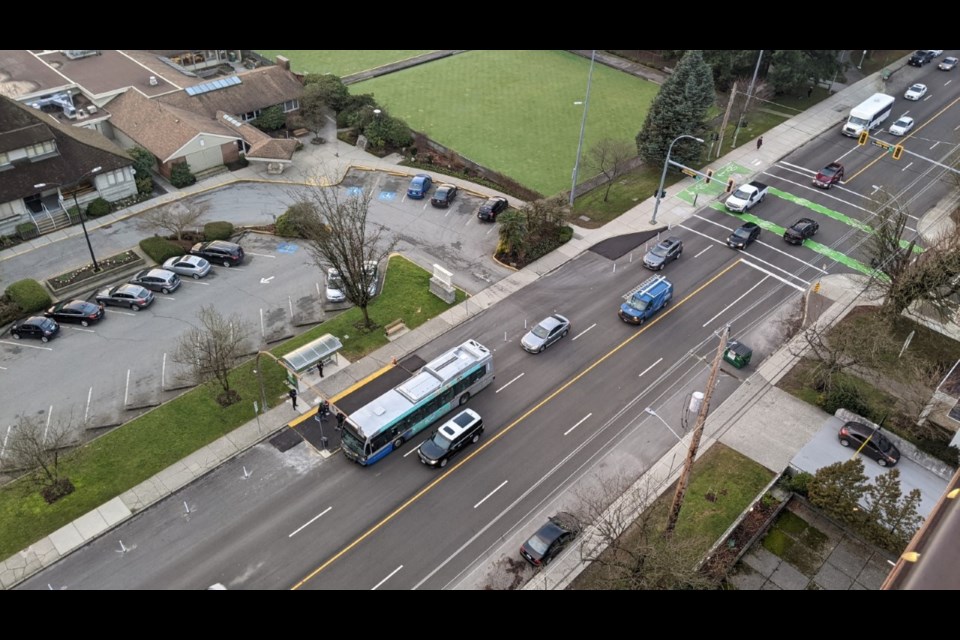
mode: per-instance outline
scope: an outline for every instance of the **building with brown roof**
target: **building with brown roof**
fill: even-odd
[[[99,196],[111,202],[137,194],[132,158],[118,146],[95,131],[63,124],[47,114],[9,98],[0,96],[0,235],[17,234],[18,225],[29,223],[40,234],[71,224],[62,204],[65,200],[68,208],[77,203],[82,207]]]

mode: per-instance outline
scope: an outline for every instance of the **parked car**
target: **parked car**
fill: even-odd
[[[949,56],[939,63],[938,69],[947,71],[953,70],[957,66],[958,62],[958,58],[951,56]]]
[[[139,271],[129,281],[130,284],[139,285],[148,289],[166,294],[176,291],[182,284],[180,277],[176,273],[163,269],[156,268]]]
[[[521,556],[531,564],[538,567],[547,564],[564,550],[566,546],[576,538],[582,528],[578,520],[571,514],[562,512],[549,518],[547,523],[542,526],[537,532],[522,545],[520,550]]]
[[[558,314],[554,314],[541,321],[521,339],[521,344],[522,348],[531,353],[539,353],[561,338],[567,335],[570,327],[570,321],[564,316]]]
[[[449,206],[456,197],[458,193],[458,189],[456,185],[443,183],[443,184],[439,185],[434,195],[431,199],[432,206],[436,207],[445,208]]]
[[[153,302],[155,298],[153,293],[141,286],[129,284],[125,284],[117,286],[104,288],[97,293],[96,298],[97,302],[105,305],[120,306],[128,307],[134,311],[138,311],[149,306]]]
[[[894,135],[901,136],[906,135],[913,127],[915,122],[913,118],[908,116],[902,116],[889,128],[889,132]]]
[[[182,276],[190,276],[195,279],[199,279],[207,275],[211,268],[209,261],[197,255],[184,255],[170,258],[163,263],[162,268]]]
[[[76,323],[86,327],[101,320],[105,314],[103,304],[96,304],[83,300],[71,300],[58,303],[46,310],[44,315],[59,322]]]
[[[654,246],[651,250],[647,252],[643,259],[644,266],[652,270],[662,270],[666,264],[679,258],[682,252],[682,241],[676,237],[669,237]]]
[[[426,195],[432,185],[432,177],[426,174],[417,174],[412,179],[408,188],[407,193],[408,197],[414,199],[423,199]]]
[[[883,435],[877,429],[861,423],[853,422],[846,422],[839,430],[838,437],[840,444],[845,447],[855,447],[864,455],[877,461],[880,466],[894,466],[899,460],[901,455],[898,449]]]
[[[508,206],[508,202],[506,198],[498,196],[490,198],[480,206],[477,216],[480,220],[485,221],[495,222],[497,215],[505,210]]]
[[[726,242],[729,247],[736,249],[744,249],[754,241],[758,239],[760,234],[760,227],[755,223],[751,222],[747,222],[735,230],[728,237]]]
[[[376,295],[378,282],[378,262],[371,260],[363,262],[367,278],[369,278],[368,293],[369,297],[372,297]]]
[[[193,246],[190,252],[193,255],[205,258],[212,264],[219,264],[225,267],[237,266],[243,262],[244,256],[244,252],[241,246],[231,242],[220,240],[217,240],[204,243],[198,243]]]
[[[483,422],[480,415],[470,409],[465,409],[444,424],[432,434],[430,438],[422,443],[418,449],[418,455],[421,462],[426,465],[441,468],[445,467],[451,457],[471,443],[477,443],[483,430]]]
[[[784,231],[783,239],[790,244],[802,244],[805,239],[813,237],[817,232],[819,228],[819,223],[809,218],[801,218]]]
[[[842,180],[844,176],[844,168],[842,164],[838,162],[831,162],[817,173],[813,180],[813,185],[823,188],[829,189],[834,184],[839,184]]]
[[[933,51],[929,50],[917,50],[908,61],[909,65],[920,67],[928,63],[934,59]]]
[[[344,288],[343,281],[338,270],[330,266],[327,271],[325,293],[326,299],[330,302],[343,302],[346,298]]]
[[[933,58],[936,58],[943,54],[944,50],[928,50],[930,54],[931,54]]]
[[[59,324],[54,320],[45,316],[32,316],[24,320],[14,323],[11,327],[10,331],[13,338],[18,340],[22,338],[32,338],[39,339],[45,343],[57,335],[59,331]]]
[[[917,101],[924,97],[928,90],[927,86],[921,83],[916,83],[907,89],[903,97],[908,100]]]

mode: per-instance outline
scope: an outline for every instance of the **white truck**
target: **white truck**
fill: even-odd
[[[756,204],[763,201],[767,193],[768,186],[759,182],[754,181],[747,184],[742,185],[726,200],[725,205],[728,210],[736,212],[746,212]]]

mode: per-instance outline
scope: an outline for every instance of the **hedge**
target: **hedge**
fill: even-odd
[[[157,236],[142,239],[139,244],[140,248],[152,259],[160,265],[169,258],[179,256],[184,254],[184,250],[176,244],[164,238]]]
[[[51,297],[43,286],[35,280],[29,279],[24,279],[11,284],[6,290],[6,295],[26,313],[31,313],[45,309],[52,304]]]
[[[89,218],[97,218],[111,213],[111,206],[108,201],[100,197],[98,197],[89,203],[86,210],[86,213]]]
[[[229,240],[235,230],[233,224],[227,221],[215,221],[204,224],[204,237],[206,241],[219,240]]]

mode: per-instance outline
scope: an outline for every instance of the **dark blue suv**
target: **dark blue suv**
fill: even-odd
[[[423,199],[426,195],[432,185],[432,177],[426,174],[417,174],[412,179],[408,188],[407,193],[408,197],[415,199]]]

